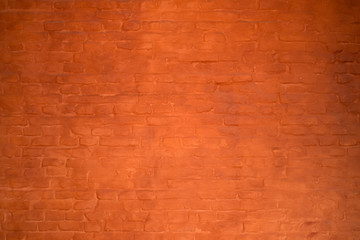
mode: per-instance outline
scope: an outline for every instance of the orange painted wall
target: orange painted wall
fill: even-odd
[[[360,3],[354,0],[132,0],[0,0],[0,240],[89,240],[353,240],[360,239],[360,53]]]

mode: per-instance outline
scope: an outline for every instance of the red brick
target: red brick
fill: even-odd
[[[58,224],[55,222],[40,222],[39,224],[38,222],[38,227],[40,231],[54,231],[58,230]]]
[[[131,138],[127,138],[115,137],[117,138],[111,137],[101,137],[100,140],[100,145],[105,146],[134,146],[139,145],[139,140]]]
[[[49,211],[45,212],[45,219],[51,221],[55,221],[64,220],[65,218],[65,216],[63,212],[58,211],[54,210],[56,211]]]
[[[22,202],[10,200],[3,200],[1,201],[0,202],[0,209],[20,210],[25,210],[29,209],[29,204],[28,202],[20,201]]]
[[[21,1],[19,0],[11,0],[10,2],[9,0],[8,7],[11,9],[28,9],[32,7],[33,7],[33,2],[28,0]]]
[[[104,233],[100,232],[102,233],[98,233],[94,234],[94,239],[99,240],[115,239],[119,239],[123,240],[127,239],[134,240],[134,233],[130,232],[117,232],[107,233],[109,232]]]
[[[60,31],[64,29],[64,23],[60,21],[49,21],[44,23],[44,29],[50,31]]]
[[[60,230],[69,231],[82,231],[84,228],[84,224],[80,222],[76,221],[67,221],[59,223],[59,228]]]
[[[359,144],[360,138],[356,136],[340,136],[340,145],[351,146]]]
[[[47,209],[54,210],[52,209],[66,210],[71,209],[72,205],[72,202],[68,201],[54,200],[45,200],[41,201],[34,203],[34,208],[37,209]]]
[[[112,129],[110,128],[95,128],[93,129],[92,130],[92,135],[99,136],[106,136],[111,135],[112,131]]]
[[[97,222],[88,222],[86,223],[85,224],[85,232],[100,232],[102,228],[101,224]]]
[[[86,138],[80,138],[80,145],[91,146],[93,145],[97,145],[98,141],[99,140],[95,137],[88,137]]]
[[[37,223],[35,222],[4,222],[3,225],[3,229],[9,231],[33,231],[37,229]]]
[[[104,189],[105,190],[99,190],[97,191],[97,195],[98,199],[105,200],[115,200],[117,197],[117,192],[112,190],[108,190]]]
[[[352,147],[348,149],[348,155],[351,157],[359,157],[360,155],[360,147]]]
[[[96,206],[96,202],[94,201],[78,201],[74,203],[74,209],[77,210],[88,211],[92,209]]]
[[[38,137],[34,138],[31,142],[31,145],[36,146],[56,146],[58,143],[58,139],[56,137],[48,136],[44,136],[42,137]]]
[[[42,165],[43,167],[52,166],[64,166],[65,164],[65,159],[49,158],[44,158],[42,161]]]
[[[109,210],[120,211],[124,210],[124,204],[122,202],[110,200],[99,200],[97,207],[97,209],[102,210]]]
[[[82,73],[83,71],[83,65],[80,63],[64,63],[63,70],[64,72],[71,73]]]
[[[133,20],[129,20],[131,21],[125,21],[123,24],[122,29],[125,31],[135,31],[139,30],[141,26],[139,21]]]
[[[66,220],[80,221],[83,220],[84,217],[82,216],[85,215],[81,212],[70,212],[66,213],[66,217],[65,215]]]
[[[24,172],[24,176],[27,177],[35,178],[36,177],[44,177],[45,173],[44,175],[44,169],[36,168],[32,168],[30,169],[26,169]]]
[[[73,233],[61,232],[48,232],[38,233],[34,232],[36,233],[28,233],[28,239],[33,240],[49,239],[60,240],[71,240],[73,236]]]
[[[25,146],[29,145],[29,138],[27,137],[13,137],[11,140],[11,144],[19,146]]]

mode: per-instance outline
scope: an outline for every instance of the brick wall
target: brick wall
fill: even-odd
[[[359,125],[360,61],[360,3],[355,0],[158,0],[0,0],[0,7],[0,122],[0,240],[47,240],[114,240],[353,240],[360,239],[360,129]]]

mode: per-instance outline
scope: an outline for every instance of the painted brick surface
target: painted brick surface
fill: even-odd
[[[0,240],[83,240],[241,240],[360,240],[360,37],[359,2],[348,0],[158,0],[0,0]]]

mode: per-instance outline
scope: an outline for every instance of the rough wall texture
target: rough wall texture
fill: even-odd
[[[359,145],[360,41],[359,1],[345,0],[193,0],[144,1],[132,0],[0,0],[0,64],[0,124],[0,239],[52,240],[82,239],[111,240],[322,240],[360,240],[360,149]]]

